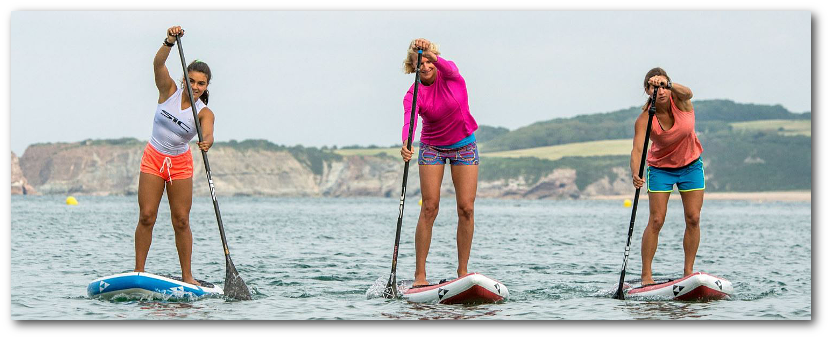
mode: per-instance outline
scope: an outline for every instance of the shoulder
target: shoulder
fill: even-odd
[[[414,90],[414,82],[409,88],[405,94],[404,97],[405,101],[407,99],[409,99],[411,100]]]
[[[635,121],[635,128],[643,128],[647,125],[648,121],[649,114],[647,109],[644,109],[639,115]]]
[[[673,92],[672,94],[672,105],[674,105],[679,111],[689,113],[694,113],[694,110],[693,105],[690,99],[681,98],[677,97]]]
[[[177,93],[181,90],[176,86],[174,82],[167,91],[168,92],[165,96],[160,94],[160,96],[158,104],[165,104],[172,101],[175,97],[178,97]],[[161,94],[161,89],[160,92]]]
[[[213,118],[214,116],[214,114],[210,108],[205,105],[199,111],[198,115],[200,119],[207,118]]]

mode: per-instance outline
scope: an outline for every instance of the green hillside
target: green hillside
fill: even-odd
[[[706,165],[707,189],[711,191],[752,191],[811,190],[812,168],[811,113],[793,114],[779,105],[741,104],[726,100],[705,100],[694,102],[696,118],[696,131],[704,149],[703,158]],[[481,154],[480,179],[485,181],[523,177],[533,183],[558,168],[571,168],[577,171],[577,185],[580,189],[604,177],[615,178],[613,167],[628,169],[632,144],[634,119],[641,113],[639,106],[618,111],[542,121],[511,131],[505,128],[481,125],[476,134]],[[381,155],[399,159],[399,147],[355,146],[333,150],[299,149],[293,150],[309,159],[307,166],[319,169],[326,153],[339,156],[359,155],[370,156]]]
[[[615,139],[633,139],[633,125],[636,118],[641,112],[641,107],[632,107],[627,109],[606,113],[583,115],[570,118],[559,118],[535,123],[498,136],[484,143],[487,149],[493,151],[515,150],[580,142]],[[693,102],[695,108],[696,130],[703,132],[715,132],[732,128],[731,123],[774,119],[783,120],[810,120],[810,113],[800,114],[793,114],[779,105],[740,104],[727,100],[702,100]]]

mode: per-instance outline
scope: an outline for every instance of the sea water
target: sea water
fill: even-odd
[[[736,294],[729,300],[702,302],[619,300],[611,298],[620,275],[631,210],[618,201],[586,200],[512,200],[478,199],[475,206],[475,231],[469,269],[500,281],[510,289],[510,298],[503,303],[476,305],[413,304],[379,297],[378,289],[389,279],[399,200],[387,198],[300,198],[218,197],[231,257],[238,271],[253,292],[253,300],[241,302],[215,298],[184,302],[135,300],[112,302],[87,297],[86,285],[95,278],[133,270],[134,264],[134,233],[138,215],[137,197],[78,196],[79,205],[66,206],[64,196],[11,196],[11,320],[42,319],[130,319],[291,320],[324,319],[372,320],[387,319],[569,320],[636,319],[812,319],[811,202],[773,202],[706,200],[701,215],[701,241],[694,268],[732,281]],[[192,267],[196,278],[222,285],[225,274],[225,260],[211,198],[195,196],[190,218],[193,237]],[[457,260],[455,237],[457,216],[452,196],[442,199],[427,263],[428,279],[432,282],[455,276]],[[680,200],[671,200],[653,266],[655,278],[681,277],[683,264],[682,236],[685,228]],[[181,275],[166,198],[162,201],[145,270],[158,274]],[[407,199],[397,267],[398,280],[414,278],[414,231],[419,211],[416,197]],[[626,280],[640,278],[640,238],[648,215],[647,203],[639,206]]]

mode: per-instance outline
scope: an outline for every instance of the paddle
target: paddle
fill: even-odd
[[[230,257],[218,203],[215,193],[215,187],[211,177],[211,173],[207,156],[205,151],[201,151],[202,156],[205,167],[214,209],[218,224],[226,260],[226,274],[223,291],[226,296],[239,300],[252,300],[251,294],[247,286],[239,275]],[[180,36],[177,34],[176,39],[181,62],[186,79],[185,82],[187,89],[199,141],[202,142],[203,138],[201,128],[196,109],[188,76],[186,63],[181,44]]]
[[[397,298],[396,275],[396,269],[398,252],[401,232],[407,181],[409,165],[409,161],[406,160],[403,175],[402,192],[399,205],[399,214],[397,222],[397,227],[393,253],[391,274],[386,287],[383,293],[384,297],[389,298]],[[417,64],[415,70],[415,81],[414,85],[412,106],[409,123],[409,127],[407,143],[407,149],[412,150],[412,142],[414,130],[415,111],[417,102],[417,94],[419,79],[420,67],[422,55],[422,49],[418,50]]]
[[[625,274],[630,248],[631,240],[634,228],[636,214],[641,188],[637,188],[635,192],[630,222],[630,226],[628,232],[628,238],[626,243],[623,266],[620,275],[618,288],[614,296],[615,299],[624,300],[623,286]],[[656,99],[658,88],[654,88],[653,93],[649,101],[649,115],[642,153],[638,175],[641,179],[643,176],[644,169],[648,147],[649,137],[652,125],[652,121],[656,111]],[[663,82],[659,86],[664,87]]]

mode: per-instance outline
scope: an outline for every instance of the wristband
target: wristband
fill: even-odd
[[[176,44],[174,43],[169,43],[166,38],[165,38],[163,42],[165,46],[170,47],[172,47]]]

